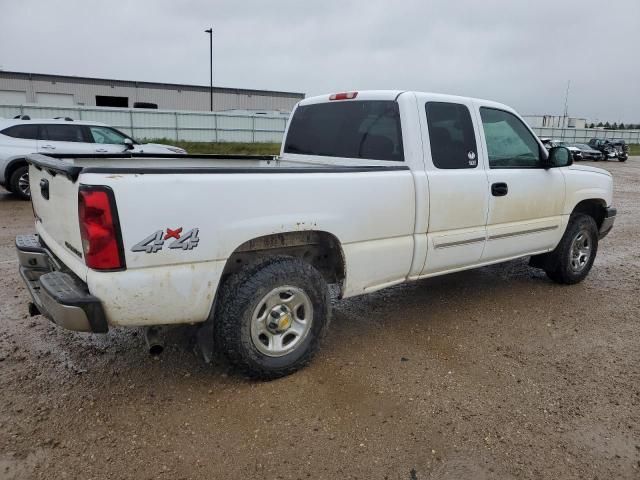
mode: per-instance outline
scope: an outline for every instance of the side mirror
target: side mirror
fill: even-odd
[[[125,151],[134,149],[134,144],[132,140],[128,138],[125,138],[123,142],[123,144],[125,147]]]
[[[547,158],[542,160],[542,165],[545,169],[569,166],[573,163],[572,155],[569,149],[561,146],[550,148]]]

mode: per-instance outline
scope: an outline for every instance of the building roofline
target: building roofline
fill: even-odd
[[[142,81],[111,79],[92,77],[76,76],[27,72],[20,72],[0,70],[0,78],[17,78],[45,81],[65,81],[79,83],[85,83],[104,84],[130,87],[155,88],[176,90],[209,91],[210,86]],[[213,86],[214,93],[229,93],[236,94],[268,96],[305,98],[305,94],[297,92],[274,91],[266,90],[258,90],[242,88],[219,87]]]

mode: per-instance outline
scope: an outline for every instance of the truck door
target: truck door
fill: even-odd
[[[560,168],[543,169],[541,163],[542,156],[546,154],[535,136],[519,117],[513,113],[502,109],[479,105],[479,116],[481,120],[483,133],[483,149],[487,156],[489,209],[487,224],[487,243],[482,256],[483,262],[501,260],[549,250],[554,247],[561,237],[562,210],[565,194],[564,176]]]
[[[473,104],[463,99],[455,102],[443,101],[426,95],[417,97],[423,123],[423,147],[429,183],[429,221],[427,237],[428,241],[426,261],[422,272],[423,276],[451,270],[461,269],[479,262],[484,248],[486,235],[486,219],[488,210],[487,173],[478,154],[479,138],[472,119]]]

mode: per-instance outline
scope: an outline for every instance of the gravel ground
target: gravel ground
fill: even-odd
[[[105,336],[67,332],[49,324],[43,317],[27,317],[28,294],[18,276],[13,243],[16,234],[33,232],[31,208],[2,191],[0,199],[0,478],[229,479],[242,478],[480,479],[640,478],[640,202],[640,156],[625,163],[599,163],[614,174],[618,218],[613,231],[603,242],[591,274],[584,283],[569,287],[556,285],[521,261],[426,280],[335,303],[333,325],[319,355],[308,368],[290,377],[258,384],[238,376],[220,360],[206,366],[193,352],[192,333],[186,327],[172,330],[165,353],[156,359],[147,356],[139,330],[113,330]]]

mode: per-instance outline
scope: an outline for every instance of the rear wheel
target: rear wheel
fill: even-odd
[[[26,200],[30,200],[30,190],[28,172],[28,166],[21,166],[16,169],[12,174],[9,180],[10,191],[12,192],[20,198]]]
[[[588,274],[596,257],[598,245],[598,235],[597,224],[591,216],[583,214],[577,214],[571,216],[568,226],[560,242],[554,251],[549,253],[547,257],[540,263],[549,278],[558,283],[565,284],[574,284],[583,280]]]
[[[317,270],[302,260],[291,257],[274,257],[260,262],[231,275],[222,286],[216,306],[214,321],[214,338],[216,345],[233,365],[250,377],[266,379],[276,378],[290,374],[303,367],[311,360],[329,324],[330,308],[328,288],[323,278]]]

